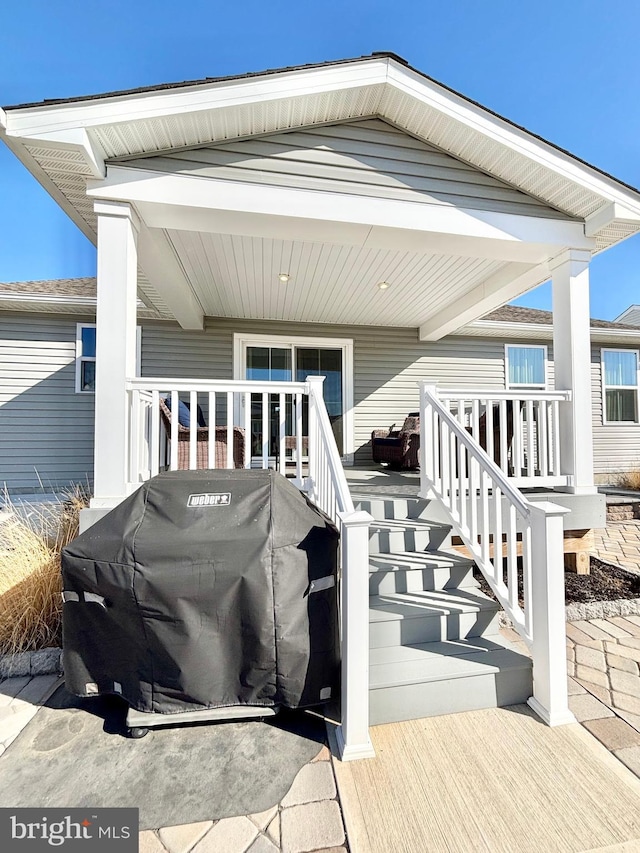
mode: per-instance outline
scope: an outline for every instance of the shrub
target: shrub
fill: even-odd
[[[632,471],[620,473],[618,477],[616,485],[621,488],[637,491],[640,491],[640,468]]]
[[[78,535],[79,511],[87,505],[87,496],[81,488],[77,487],[64,496],[59,502],[36,509],[15,506],[5,498],[5,519],[0,525],[0,653],[11,653],[35,650],[61,644],[61,614],[62,610],[60,557],[62,548]]]

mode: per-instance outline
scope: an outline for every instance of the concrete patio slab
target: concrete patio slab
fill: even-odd
[[[631,842],[630,850],[640,850],[640,781],[579,724],[549,728],[541,724],[526,705],[424,719],[375,727],[371,732],[377,758],[365,761],[334,765],[351,849],[360,853],[387,853],[393,849],[409,853],[521,853],[582,853]]]

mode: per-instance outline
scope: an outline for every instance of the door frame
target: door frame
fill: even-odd
[[[344,452],[342,457],[344,464],[353,464],[354,454],[354,352],[353,339],[305,336],[288,336],[267,334],[233,333],[233,380],[243,381],[246,377],[246,350],[248,346],[271,346],[280,348],[311,347],[330,349],[340,349],[342,353],[343,383],[342,394],[344,425],[343,435],[344,441]],[[292,357],[292,372],[295,372],[295,362]]]

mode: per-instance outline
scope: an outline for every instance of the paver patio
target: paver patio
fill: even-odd
[[[301,770],[282,802],[261,813],[161,828],[140,833],[140,853],[316,853],[360,853],[484,851],[490,852],[585,851],[640,851],[640,703],[640,615],[576,621],[567,624],[569,706],[580,724],[548,730],[523,705],[375,727],[372,731],[378,757],[350,765],[332,761],[326,746]],[[25,677],[0,681],[0,757],[62,681],[56,676]],[[637,562],[629,547],[618,549],[619,534],[640,543],[640,522],[610,522],[611,538],[596,539],[599,557],[640,572],[640,548]]]

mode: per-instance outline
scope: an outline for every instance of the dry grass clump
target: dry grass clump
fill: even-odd
[[[616,483],[618,487],[630,490],[640,491],[640,468],[629,472],[624,472],[619,475]]]
[[[0,523],[0,654],[30,651],[61,644],[61,614],[62,610],[60,560],[62,548],[77,536],[80,510],[87,505],[87,498],[82,488],[76,488],[58,503],[37,509],[17,507],[5,499],[5,520]]]

